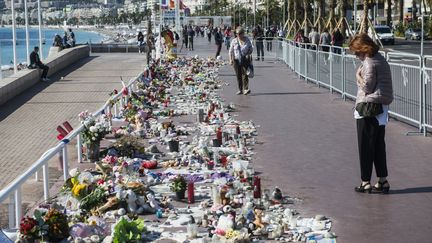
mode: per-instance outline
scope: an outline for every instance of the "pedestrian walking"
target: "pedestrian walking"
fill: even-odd
[[[144,41],[144,36],[142,32],[140,30],[137,36],[137,42],[139,53],[143,53],[144,51],[145,42]]]
[[[194,50],[193,44],[193,40],[195,35],[195,31],[193,30],[192,26],[189,26],[187,33],[188,35],[188,42],[189,50],[193,50],[192,51]]]
[[[215,43],[217,47],[216,58],[219,56],[220,56],[221,49],[223,41],[223,35],[220,27],[218,27],[217,29],[216,27],[216,32],[214,33],[215,39]]]
[[[182,32],[182,46],[181,44],[180,53],[182,50],[184,45],[186,49],[187,47],[188,49],[188,31],[187,26],[184,26]]]
[[[334,48],[334,53],[339,54],[341,54],[342,47],[345,39],[340,30],[338,29],[340,28],[336,28],[333,33],[332,40],[332,44],[337,48]]]
[[[329,33],[327,28],[324,28],[324,29],[320,37],[320,43],[322,51],[327,52],[329,51],[329,47],[331,44],[331,37],[330,33]]]
[[[271,28],[268,28],[265,35],[266,37],[266,47],[268,52],[272,52],[272,45],[273,39],[275,35],[275,34]]]
[[[390,67],[387,61],[379,52],[379,47],[367,34],[363,33],[355,36],[349,44],[349,48],[362,62],[356,73],[358,90],[356,99],[354,115],[357,125],[357,132],[359,155],[361,174],[361,182],[360,186],[354,188],[356,192],[368,192],[375,191],[385,193],[389,193],[390,185],[387,179],[388,173],[387,168],[385,134],[385,127],[388,122],[388,114],[389,106],[393,99],[392,77]],[[376,175],[379,179],[377,183],[372,187],[370,183],[373,166],[375,166]]]
[[[249,65],[252,61],[252,57],[253,47],[251,41],[245,35],[244,29],[242,27],[238,27],[236,30],[237,37],[232,40],[229,51],[229,59],[230,63],[233,67],[236,74],[239,92],[238,90],[237,95],[243,94],[246,95],[250,93],[248,76],[247,71]]]
[[[255,44],[257,52],[257,56],[255,60],[260,60],[264,61],[264,42],[263,44],[264,38],[264,32],[260,25],[259,25],[254,29],[253,33],[253,37],[255,41]]]
[[[229,50],[231,41],[231,35],[232,35],[231,31],[231,27],[227,27],[225,31],[224,32],[224,39],[227,50]]]
[[[37,46],[35,46],[33,51],[30,55],[30,64],[29,68],[32,69],[39,68],[43,70],[41,77],[41,80],[44,81],[49,81],[48,77],[47,79],[48,70],[49,72],[49,67],[41,62],[38,52],[39,52],[39,47]]]
[[[311,43],[312,45],[313,43],[312,49],[315,50],[316,50],[318,46],[320,43],[320,36],[316,29],[317,28],[313,28],[311,32],[309,34],[309,39]]]

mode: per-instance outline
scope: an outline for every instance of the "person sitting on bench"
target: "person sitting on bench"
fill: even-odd
[[[47,77],[49,67],[43,64],[40,60],[38,52],[39,52],[39,47],[35,46],[34,49],[34,50],[30,55],[30,64],[29,68],[39,68],[43,70],[41,77],[41,80],[44,81],[49,81],[49,79]]]

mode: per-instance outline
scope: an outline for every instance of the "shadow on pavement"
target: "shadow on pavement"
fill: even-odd
[[[252,96],[267,96],[274,95],[300,95],[317,94],[322,94],[325,92],[282,92],[278,93],[274,92],[270,92],[268,93],[253,93],[249,95]]]
[[[408,188],[396,190],[390,190],[390,194],[404,194],[421,193],[432,193],[432,187],[417,187],[415,188]]]

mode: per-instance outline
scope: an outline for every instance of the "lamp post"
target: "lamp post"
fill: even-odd
[[[40,0],[38,0],[38,20],[39,36],[39,49],[40,57],[43,61],[43,49],[42,36],[42,32],[41,28],[42,24],[41,7]]]
[[[266,18],[267,22],[266,20],[266,26],[268,30],[269,24],[269,0],[266,0],[267,10],[267,20]]]
[[[30,52],[29,35],[29,28],[28,15],[27,0],[24,0],[24,5],[25,11],[24,16],[25,20],[25,24],[26,40],[26,49],[27,65],[30,65],[30,58],[29,56]]]
[[[253,15],[254,27],[255,29],[256,23],[256,0],[254,0],[253,6],[254,10]]]
[[[356,35],[357,29],[357,0],[354,0],[354,32]]]
[[[14,2],[15,1],[11,0],[12,19],[12,26],[13,46],[13,63],[14,73],[17,73],[17,58],[16,41],[16,27],[15,10]]]

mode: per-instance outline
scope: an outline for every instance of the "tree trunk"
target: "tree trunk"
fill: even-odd
[[[392,10],[391,5],[392,7],[392,2],[391,0],[387,0],[387,9],[386,13],[387,17],[387,24],[390,28],[392,25]]]
[[[399,22],[403,24],[404,20],[404,0],[399,0]]]
[[[332,20],[333,20],[334,16],[335,0],[330,0],[329,3],[329,19]]]
[[[303,0],[303,5],[304,15],[304,19],[305,27],[304,25],[305,33],[306,34],[307,34],[309,30],[308,29],[309,22],[308,21],[309,16],[308,15],[309,0]]]
[[[369,24],[368,20],[369,8],[368,0],[363,0],[363,18],[361,24],[360,32],[365,33],[367,33],[368,32]]]
[[[340,0],[338,6],[339,4],[339,14],[340,18],[341,18],[345,19],[346,17],[347,1],[343,0]],[[343,20],[341,25],[340,28],[341,31],[344,36],[345,36],[346,32],[346,28],[349,28],[349,26],[346,26],[346,22]]]
[[[294,17],[294,21],[298,20],[297,1],[294,0],[293,7]]]
[[[412,20],[413,22],[417,21],[417,8],[416,4],[417,6],[417,2],[416,0],[412,0]]]

